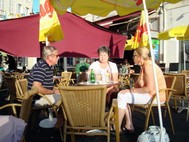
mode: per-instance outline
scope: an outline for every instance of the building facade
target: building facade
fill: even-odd
[[[184,61],[185,63],[185,69],[188,69],[189,71],[189,61],[188,59],[189,55],[188,50],[189,52],[189,41],[186,40],[180,41],[175,38],[172,38],[168,40],[160,40],[160,55],[162,55],[160,61],[161,62],[166,63],[166,67],[168,71],[169,65],[169,63],[173,62],[180,63],[179,70],[180,71],[184,69]],[[189,15],[189,4],[188,0],[183,0],[175,4],[163,3],[165,4],[161,6],[161,14],[159,14],[160,18],[160,32],[164,31],[177,26],[188,25],[189,25],[189,19],[188,21]],[[157,36],[154,37],[157,38]]]
[[[16,18],[24,16],[27,16],[31,14],[32,12],[32,6],[33,0],[0,0],[0,20],[10,19],[12,18]]]

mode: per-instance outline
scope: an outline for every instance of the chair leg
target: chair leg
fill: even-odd
[[[153,110],[151,108],[151,114],[153,123],[155,126],[155,122]]]
[[[107,142],[110,142],[110,125],[107,131],[108,135],[107,133]]]
[[[71,134],[71,142],[75,142],[75,135]]]
[[[150,108],[147,110],[145,123],[144,130],[148,130],[147,129],[149,123],[149,119],[151,111],[151,108]]]
[[[178,100],[174,99],[174,105],[176,111],[177,109],[177,101]]]
[[[165,109],[164,115],[164,119],[166,117],[167,113],[167,109]]]
[[[65,121],[64,126],[64,130],[63,128],[64,136],[64,142],[66,142],[66,138],[67,132],[66,134],[67,130],[67,125]]]
[[[188,102],[188,106],[187,113],[186,120],[188,123],[189,111],[189,99]]]
[[[118,106],[114,107],[115,117],[115,121],[116,135],[116,142],[120,142],[120,138],[119,129],[119,120],[118,111],[118,107],[116,107]]]
[[[175,132],[173,122],[171,113],[169,105],[168,104],[166,105],[168,112],[171,124],[173,135],[175,135]]]
[[[62,136],[63,132],[62,134],[62,129],[61,126],[62,128],[60,121],[61,123],[61,118],[60,117],[64,118],[63,117],[63,115],[59,116],[59,114],[57,114],[62,112],[63,111],[56,109],[54,109],[54,112],[57,119],[57,123],[59,130],[61,139],[63,142],[63,134]],[[59,110],[61,112],[58,112]],[[61,109],[60,107],[59,109]]]

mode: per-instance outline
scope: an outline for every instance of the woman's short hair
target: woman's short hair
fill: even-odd
[[[45,46],[43,47],[42,58],[45,59],[46,59],[48,55],[52,54],[53,52],[54,51],[58,49],[53,46]]]
[[[149,59],[150,55],[148,54],[150,53],[148,48],[144,47],[138,47],[140,48],[136,48],[135,50],[139,56],[140,56],[145,60]]]
[[[105,46],[100,46],[102,47],[99,47],[97,51],[99,56],[100,52],[106,52],[110,57],[110,51],[109,47]]]

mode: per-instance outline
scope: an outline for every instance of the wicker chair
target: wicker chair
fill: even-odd
[[[72,72],[65,71],[61,73],[62,78],[63,77],[60,82],[61,83],[62,82],[64,84],[66,84],[62,86],[69,86],[70,84],[70,82],[74,84],[74,80],[70,77],[72,77]]]
[[[58,119],[58,112],[59,109],[61,104],[61,100],[59,101],[55,104],[54,104],[44,95],[38,93],[38,95],[46,99],[49,104],[49,105],[40,106],[36,105],[33,105],[32,108],[32,112],[34,113],[42,110],[46,110],[50,108],[52,108],[54,113],[55,113],[56,118]],[[16,92],[18,93],[16,93],[18,97],[22,100],[22,98],[23,98],[26,91],[27,91],[27,87],[28,83],[27,79],[19,79],[21,80],[16,80]],[[61,127],[59,123],[60,121],[58,120],[58,126],[60,131],[61,137],[63,140],[62,133]],[[33,120],[32,124],[33,126],[34,122],[35,118],[33,118],[37,115],[33,114],[32,117],[33,115],[32,122]]]
[[[186,87],[185,88],[187,89],[185,90],[188,97],[189,93],[189,70],[182,70],[182,74],[183,72],[186,76]],[[189,102],[188,103],[188,107],[187,114],[186,121],[188,121],[189,111]],[[187,99],[189,100],[189,98]]]
[[[65,71],[61,73],[61,76],[62,78],[56,82],[55,87],[57,89],[62,86],[69,86],[71,82],[73,85],[74,83],[74,79],[70,78],[72,77],[72,72],[69,72]]]
[[[176,91],[173,88],[176,80],[177,79],[173,76],[164,75],[165,77],[167,88],[159,91],[159,92],[164,91],[165,91],[166,95],[166,99],[165,103],[160,103],[161,106],[166,108],[164,109],[169,111],[168,112],[170,120],[172,131],[174,135],[175,133],[172,117],[169,105],[169,101],[172,94],[172,91]],[[133,110],[143,113],[146,117],[145,123],[144,130],[147,130],[149,122],[150,114],[152,115],[152,119],[154,124],[155,124],[155,122],[152,108],[159,106],[153,101],[156,101],[156,95],[154,95],[149,103],[145,104],[134,104],[133,106]],[[165,113],[164,118],[166,115],[166,110]]]
[[[186,101],[189,103],[189,97],[187,93],[187,89],[186,74],[184,73],[175,73],[173,74],[169,74],[176,77],[176,82],[174,86],[174,90],[175,88],[176,92],[174,92],[171,98],[172,99],[174,100],[174,105],[175,109],[178,109],[180,107],[182,109],[184,108],[183,104],[185,100]],[[189,110],[188,110],[186,118],[186,121],[188,121],[189,111]],[[177,101],[181,102],[181,106],[178,106]],[[188,107],[189,109],[189,104]]]
[[[24,73],[16,72],[12,72],[11,76],[17,79],[23,79],[24,77]]]
[[[17,99],[16,90],[15,84],[16,80],[16,78],[14,77],[8,76],[4,76],[5,82],[8,90],[9,96],[9,101],[13,103],[14,102],[16,102],[20,99]]]
[[[64,86],[59,88],[59,90],[61,94],[63,105],[65,123],[64,126],[64,142],[66,142],[66,136],[67,134],[71,135],[72,142],[76,141],[75,140],[75,135],[88,135],[92,136],[96,135],[107,136],[107,142],[110,142],[110,128],[111,124],[115,124],[116,132],[116,142],[119,142],[119,136],[118,115],[118,108],[115,99],[112,104],[113,104],[108,114],[106,116],[105,110],[106,90],[106,86]],[[91,132],[90,134],[90,131],[96,129],[101,131],[95,132]]]
[[[12,112],[11,110],[13,116],[23,119],[26,123],[28,123],[30,115],[32,103],[33,97],[36,93],[37,95],[38,89],[35,87],[31,87],[33,88],[25,93],[21,104],[17,103],[13,103],[7,104],[3,106],[0,107],[0,111],[1,109],[10,108],[11,108]],[[25,138],[24,137],[27,129],[26,127],[21,141],[25,141]],[[21,107],[20,112],[18,115],[18,111],[17,107]]]

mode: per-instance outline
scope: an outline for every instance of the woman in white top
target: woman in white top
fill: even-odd
[[[101,74],[102,76],[102,82],[110,82],[108,81],[118,82],[118,69],[116,64],[110,61],[109,62],[110,50],[109,48],[105,46],[101,46],[98,50],[97,53],[98,51],[99,60],[94,62],[90,65],[89,70],[93,69],[95,74]],[[110,104],[108,103],[111,103],[111,94],[117,92],[118,90],[114,86],[110,86],[112,87],[107,88],[107,101],[108,105],[112,105]]]

